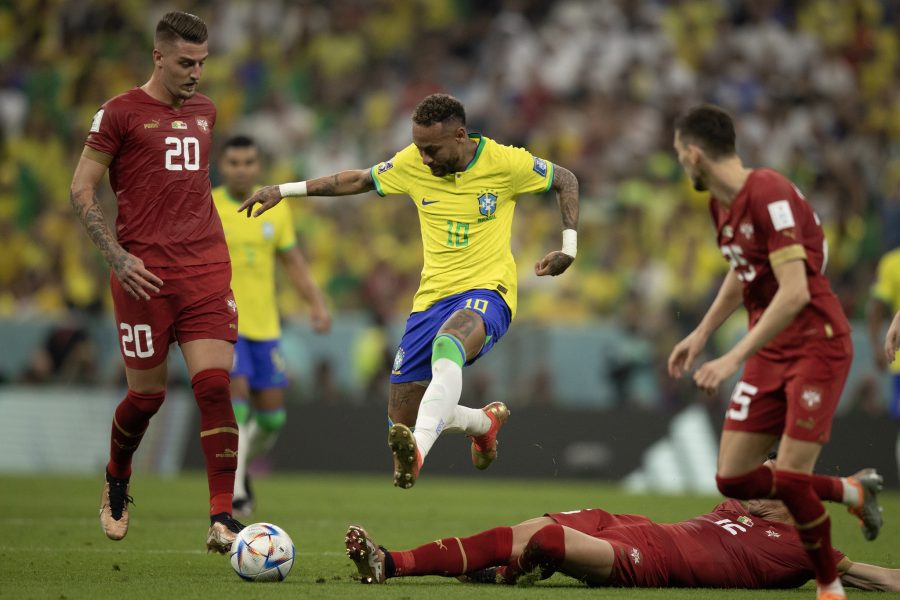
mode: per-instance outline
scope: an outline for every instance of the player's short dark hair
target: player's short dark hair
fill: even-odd
[[[412,119],[415,124],[425,126],[430,126],[436,123],[443,123],[453,120],[458,121],[463,127],[466,123],[465,110],[463,104],[455,97],[445,94],[432,94],[423,99],[415,108]]]
[[[230,148],[256,148],[257,146],[255,140],[249,136],[240,134],[231,137],[223,144],[223,151],[224,151]]]
[[[735,155],[735,145],[736,135],[733,121],[730,115],[720,107],[708,104],[704,104],[690,109],[676,119],[674,126],[675,131],[679,133],[683,143],[692,143],[697,145],[714,160]]]
[[[207,27],[204,21],[197,16],[189,13],[178,11],[173,11],[165,14],[157,24],[155,35],[155,42],[171,43],[181,39],[191,43],[200,44],[206,42],[208,37]]]

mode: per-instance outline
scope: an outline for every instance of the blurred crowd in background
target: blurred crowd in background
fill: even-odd
[[[519,321],[542,325],[614,322],[644,344],[647,362],[661,363],[674,343],[704,314],[727,266],[715,245],[705,195],[693,192],[673,156],[671,122],[680,111],[703,100],[721,104],[737,117],[739,151],[748,165],[778,168],[798,185],[821,216],[830,244],[828,274],[849,315],[862,316],[879,255],[900,243],[900,2],[895,0],[801,1],[747,0],[632,1],[452,0],[206,1],[166,6],[140,1],[23,0],[0,4],[0,237],[0,319],[56,318],[72,330],[61,343],[73,344],[81,314],[111,320],[107,267],[72,214],[67,190],[93,114],[106,99],[147,81],[151,70],[152,30],[164,10],[176,8],[199,14],[209,25],[210,51],[199,90],[218,104],[217,143],[241,132],[256,138],[267,159],[262,183],[293,181],[376,164],[410,142],[410,111],[429,92],[448,92],[465,102],[470,129],[568,167],[582,185],[578,258],[569,274],[553,280],[533,276],[533,262],[561,244],[559,215],[553,195],[520,198],[512,245],[520,268]],[[410,309],[422,262],[416,211],[406,198],[369,196],[291,200],[300,243],[336,314],[366,313],[377,326],[402,322]],[[284,315],[302,318],[306,307],[287,290],[279,298]],[[101,198],[107,215],[114,215],[114,197],[104,184]],[[28,373],[5,376],[40,379],[44,371],[32,364]],[[91,377],[84,365],[72,370],[79,378]]]

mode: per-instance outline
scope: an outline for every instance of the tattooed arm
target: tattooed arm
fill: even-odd
[[[550,188],[556,191],[564,229],[577,230],[579,203],[579,191],[577,178],[572,172],[554,163],[553,170],[553,179]],[[552,251],[535,265],[535,273],[539,276],[549,275],[554,276],[561,274],[573,263],[575,257],[560,251]]]
[[[318,196],[336,196],[353,195],[375,190],[375,185],[370,169],[343,171],[329,176],[317,178],[304,182],[306,186],[306,193],[299,195]],[[238,209],[239,212],[247,211],[247,216],[258,216],[271,208],[283,199],[279,185],[265,186],[259,190],[250,198],[244,201]],[[257,202],[261,206],[253,213],[252,209]]]
[[[149,299],[149,292],[157,293],[163,282],[144,268],[143,262],[123,249],[107,225],[95,194],[96,189],[113,157],[86,146],[74,173],[70,191],[70,201],[75,212],[92,241],[104,257],[125,290],[136,299]]]

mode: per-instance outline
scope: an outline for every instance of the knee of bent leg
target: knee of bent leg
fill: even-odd
[[[465,361],[465,355],[462,342],[452,335],[446,333],[442,333],[437,335],[432,344],[432,364],[439,359],[444,358],[453,362],[462,367]]]
[[[565,555],[565,535],[563,527],[556,523],[546,525],[533,534],[526,547],[526,551],[532,554],[538,553],[551,559],[562,560]]]
[[[220,369],[208,369],[196,374],[192,379],[191,383],[197,403],[201,406],[208,405],[215,405],[221,403],[228,403],[230,406],[230,377],[227,371]]]
[[[129,389],[128,396],[133,405],[141,411],[150,414],[155,414],[162,405],[165,398],[165,391],[154,393],[138,393]]]

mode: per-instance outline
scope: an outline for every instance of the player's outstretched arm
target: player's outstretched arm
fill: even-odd
[[[849,587],[871,591],[879,591],[896,592],[900,591],[900,569],[892,569],[864,563],[855,563],[844,557],[837,566],[842,582]]]
[[[886,335],[885,344],[885,357],[887,361],[887,365],[893,363],[896,353],[900,347],[900,310],[895,315]]]
[[[375,185],[370,169],[343,171],[332,175],[311,180],[263,187],[250,198],[244,201],[238,209],[238,212],[246,211],[248,217],[252,216],[257,217],[277,204],[285,197],[302,196],[339,196],[360,194],[375,189]],[[251,210],[255,204],[261,205],[256,211]]]
[[[539,276],[555,276],[564,272],[573,262],[577,252],[577,227],[579,207],[579,188],[577,179],[573,173],[563,167],[554,164],[551,188],[556,191],[564,229],[562,250],[551,252],[535,264],[535,273]]]
[[[100,251],[113,271],[124,289],[135,299],[149,299],[149,292],[157,293],[163,284],[162,280],[146,269],[141,259],[130,254],[121,247],[108,227],[95,194],[96,189],[113,158],[86,146],[74,173],[70,191],[70,202],[75,212],[92,241]]]
[[[323,293],[313,278],[307,262],[298,248],[294,247],[278,254],[279,258],[295,288],[299,293],[310,305],[310,318],[313,329],[316,333],[327,333],[331,327],[331,317]]]

